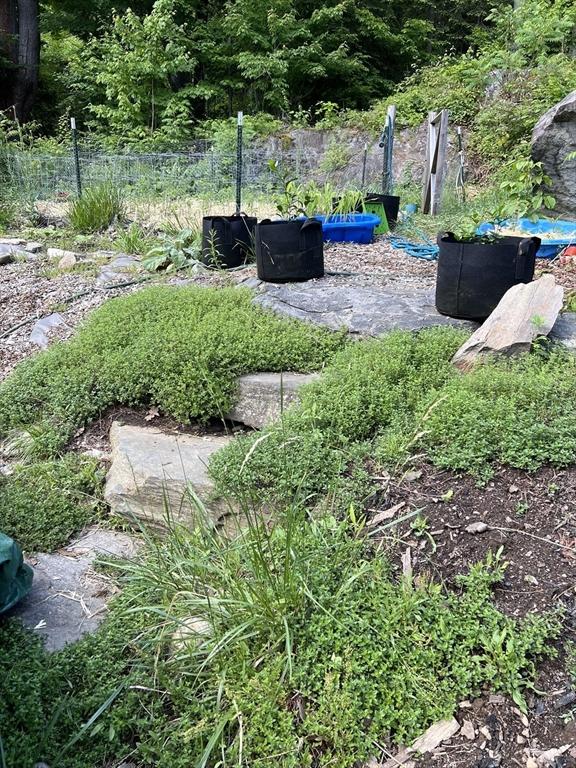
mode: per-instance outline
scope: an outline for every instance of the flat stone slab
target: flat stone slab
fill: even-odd
[[[304,385],[313,381],[318,378],[318,374],[301,374],[289,372],[285,373],[260,373],[242,376],[238,381],[238,397],[235,405],[226,418],[260,430],[268,424],[279,419],[283,412],[287,408],[298,399],[298,390]]]
[[[167,512],[173,521],[192,526],[199,518],[190,492],[192,488],[205,505],[213,522],[217,524],[229,509],[224,503],[210,503],[210,496],[213,486],[207,472],[208,460],[213,453],[228,444],[231,438],[226,436],[203,436],[164,432],[157,428],[126,425],[114,421],[110,431],[112,462],[107,477],[104,496],[113,511],[135,522],[139,520],[161,527],[167,526]]]
[[[440,315],[435,309],[433,292],[408,288],[401,290],[389,287],[376,289],[347,285],[337,286],[326,286],[320,281],[306,283],[281,285],[265,284],[261,286],[262,292],[253,299],[259,305],[288,316],[328,327],[334,330],[345,328],[351,333],[368,336],[377,336],[394,329],[415,330],[427,327],[448,325],[459,327],[475,328],[477,324]]]
[[[10,612],[10,616],[20,618],[24,625],[44,639],[46,650],[54,651],[78,640],[85,634],[95,632],[105,617],[108,600],[117,592],[111,581],[93,569],[95,558],[115,557],[132,558],[138,552],[139,544],[137,540],[125,533],[97,528],[90,528],[86,533],[63,549],[51,554],[38,554],[26,561],[35,570],[32,589],[28,596]]]

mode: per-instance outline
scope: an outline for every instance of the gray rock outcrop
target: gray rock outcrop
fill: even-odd
[[[532,134],[532,158],[538,162],[542,162],[544,171],[551,179],[550,191],[556,199],[556,211],[571,215],[576,215],[576,158],[568,161],[567,156],[576,150],[576,89],[544,114],[537,123]]]
[[[117,590],[109,579],[93,568],[94,560],[109,557],[130,559],[136,556],[140,545],[139,541],[126,533],[90,527],[82,536],[58,551],[50,554],[38,553],[29,561],[35,571],[32,589],[28,596],[12,610],[10,615],[20,618],[24,625],[43,639],[47,650],[54,651],[78,640],[85,634],[95,632],[105,617],[108,602]]]

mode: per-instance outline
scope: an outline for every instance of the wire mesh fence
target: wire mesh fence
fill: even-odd
[[[130,218],[155,227],[176,219],[185,225],[203,215],[233,211],[237,168],[236,151],[222,152],[208,142],[199,142],[187,152],[144,153],[108,153],[86,146],[79,146],[78,158],[82,188],[108,183],[121,190]],[[279,185],[278,175],[270,169],[270,160],[274,160],[298,182],[315,181],[318,185],[330,184],[335,192],[350,189],[378,192],[382,188],[384,165],[383,151],[376,140],[366,145],[364,136],[343,136],[341,140],[320,141],[318,137],[306,135],[302,140],[290,141],[286,147],[281,137],[244,147],[242,167],[242,209],[262,217],[271,215],[276,211],[273,199]],[[47,218],[64,218],[71,200],[77,196],[77,178],[73,146],[51,154],[0,147],[0,183],[21,205],[28,205]],[[409,183],[416,191],[421,182],[422,166],[418,151],[400,152],[394,164],[396,189],[405,191]]]

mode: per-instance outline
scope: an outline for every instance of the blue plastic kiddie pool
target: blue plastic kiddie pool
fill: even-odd
[[[537,253],[537,258],[555,258],[567,245],[576,244],[576,221],[540,219],[534,221],[527,218],[520,218],[516,220],[508,220],[498,225],[500,229],[509,229],[527,236],[539,236],[542,241]],[[486,234],[495,230],[496,226],[494,223],[486,222],[478,226],[477,234]]]
[[[314,217],[318,219],[322,222],[323,237],[325,242],[352,242],[364,244],[372,243],[375,229],[380,223],[380,218],[374,214],[364,213],[350,213],[348,214],[318,215]]]

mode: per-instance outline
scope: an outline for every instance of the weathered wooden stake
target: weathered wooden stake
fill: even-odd
[[[445,174],[448,137],[448,123],[449,113],[447,109],[440,112],[430,112],[428,116],[428,129],[426,151],[426,157],[422,203],[422,212],[436,215],[440,209],[442,191]]]

